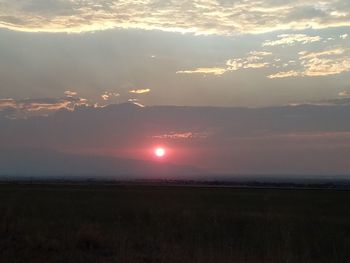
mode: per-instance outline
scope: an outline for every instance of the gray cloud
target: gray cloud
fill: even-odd
[[[75,0],[43,1],[31,0],[23,1],[1,0],[0,17],[0,26],[14,30],[27,31],[66,32],[79,32],[100,30],[112,28],[124,28],[157,29],[174,32],[191,32],[197,34],[224,34],[247,33],[261,33],[284,29],[326,28],[350,25],[350,9],[346,0],[320,2],[315,0],[299,1],[260,1],[256,0],[250,1],[232,1],[198,0],[188,1],[182,0],[176,1],[166,0],[162,1],[152,0],[133,1],[129,0],[97,0],[81,1]]]

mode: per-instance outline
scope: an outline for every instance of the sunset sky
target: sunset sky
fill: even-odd
[[[159,144],[170,148],[166,161],[178,166],[195,167],[196,171],[249,174],[311,174],[350,173],[350,168],[345,157],[350,155],[350,126],[346,124],[350,107],[350,1],[346,0],[295,0],[176,0],[0,0],[0,140],[2,147],[14,153],[43,150],[63,154],[107,156],[113,158],[124,158],[154,162],[152,154],[147,153]],[[0,174],[21,172],[16,170],[0,170]]]

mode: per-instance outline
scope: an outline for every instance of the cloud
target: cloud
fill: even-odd
[[[343,39],[343,40],[348,38],[348,34],[343,34],[339,36],[341,37],[339,38]]]
[[[8,29],[33,32],[41,31],[48,32],[81,32],[101,30],[113,28],[123,28],[128,29],[133,28],[150,30],[154,29],[174,32],[202,34],[262,33],[286,29],[327,28],[331,27],[350,26],[350,8],[346,0],[332,1],[319,1],[315,0],[301,1],[281,1],[269,0],[265,1],[253,0],[249,1],[241,0],[236,1],[198,0],[180,0],[176,1],[166,0],[142,0],[138,1],[128,0],[91,0],[87,1],[71,0],[50,1],[40,0],[28,0],[24,1],[2,0],[0,11],[0,26]]]
[[[339,98],[340,97],[344,97],[346,98],[350,97],[350,92],[348,91],[342,91],[338,93]]]
[[[10,107],[15,108],[17,105],[16,101],[14,99],[10,98],[11,99],[0,99],[0,109],[2,109]]]
[[[170,133],[158,135],[155,135],[151,138],[160,139],[203,139],[208,137],[209,135],[208,133],[202,132],[180,132],[182,133],[176,132],[170,132]]]
[[[146,106],[144,105],[141,103],[140,103],[138,99],[132,98],[127,100],[129,101],[128,102],[132,103],[132,104],[137,106],[143,108]]]
[[[247,69],[250,68],[255,69],[259,68],[263,68],[269,65],[269,63],[265,62],[263,63],[248,63],[243,66],[243,68]]]
[[[105,101],[111,100],[113,98],[120,96],[120,94],[115,92],[111,92],[105,91],[101,96],[101,98]]]
[[[301,68],[300,70],[294,70],[280,72],[266,76],[271,79],[277,78],[296,77],[313,77],[333,75],[339,74],[350,71],[350,49],[338,48],[331,48],[325,50],[314,52],[307,51],[303,51],[299,52],[299,61]]]
[[[218,76],[230,71],[235,71],[241,69],[257,69],[267,67],[271,64],[266,61],[266,57],[272,55],[272,52],[260,51],[251,51],[244,57],[240,58],[236,58],[230,59],[226,61],[226,67],[210,67],[206,68],[202,67],[191,70],[183,70],[175,72],[178,74],[212,74]]]
[[[107,100],[109,99],[109,95],[105,94],[103,94],[102,93],[101,98],[106,101]]]
[[[315,52],[302,51],[300,52],[299,53],[301,59],[312,59],[318,57],[328,56],[335,55],[340,55],[344,53],[345,51],[345,49],[341,48],[336,48],[334,49],[328,49],[323,51]]]
[[[134,90],[130,90],[129,93],[136,94],[143,94],[148,93],[152,90],[148,89],[132,89]]]
[[[64,94],[68,97],[72,97],[77,96],[77,92],[73,91],[65,91]]]
[[[292,70],[291,71],[277,72],[279,73],[272,74],[267,76],[267,78],[272,79],[280,78],[295,77],[300,76],[300,72],[299,72]]]
[[[350,95],[347,91],[343,91],[338,93],[338,98],[323,100],[311,101],[307,101],[294,103],[290,103],[287,105],[292,106],[307,106],[305,105],[312,106],[340,106],[338,105],[349,106],[350,104]]]
[[[226,61],[227,69],[229,71],[235,71],[241,69],[255,69],[267,67],[271,64],[268,62],[266,57],[270,56],[273,54],[271,52],[261,51],[251,51],[244,57],[240,58],[236,58],[230,59]]]
[[[270,46],[285,45],[290,46],[294,45],[298,43],[303,44],[311,43],[319,41],[323,39],[319,36],[310,36],[303,34],[283,34],[276,36],[280,39],[276,40],[268,40],[263,43],[262,46]]]
[[[47,115],[61,109],[74,110],[75,107],[84,105],[88,105],[87,99],[80,98],[66,97],[64,98],[55,98],[33,99],[28,99],[16,100],[11,98],[9,99],[0,99],[0,111],[6,111],[8,112],[10,108],[12,113],[5,116],[12,118],[25,118],[29,116],[42,115]]]
[[[193,70],[181,70],[176,72],[176,74],[207,74],[220,75],[224,74],[227,70],[226,68],[216,67],[209,68],[211,67],[207,68],[197,68]]]
[[[350,56],[349,51],[341,48],[337,48],[335,49],[331,49],[319,52],[302,52],[300,57],[301,63],[304,67],[304,71],[302,74],[305,76],[323,76],[339,74],[341,73],[350,71]]]
[[[272,52],[262,51],[252,51],[248,53],[251,54],[249,55],[261,57],[264,56],[269,56],[273,54]]]

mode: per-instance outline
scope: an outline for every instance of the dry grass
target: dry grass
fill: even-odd
[[[172,187],[112,186],[60,186],[0,185],[0,262],[63,262],[67,263],[92,262],[153,262],[157,263],[188,262],[208,263],[229,262],[284,262],[288,263],[317,262],[350,262],[350,193],[337,191],[269,190]]]

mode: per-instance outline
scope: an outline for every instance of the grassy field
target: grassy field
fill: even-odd
[[[182,187],[149,186],[35,185],[0,185],[0,262],[60,262],[64,263],[95,262],[167,262],[270,262],[350,262],[350,192],[329,190],[282,190]]]

